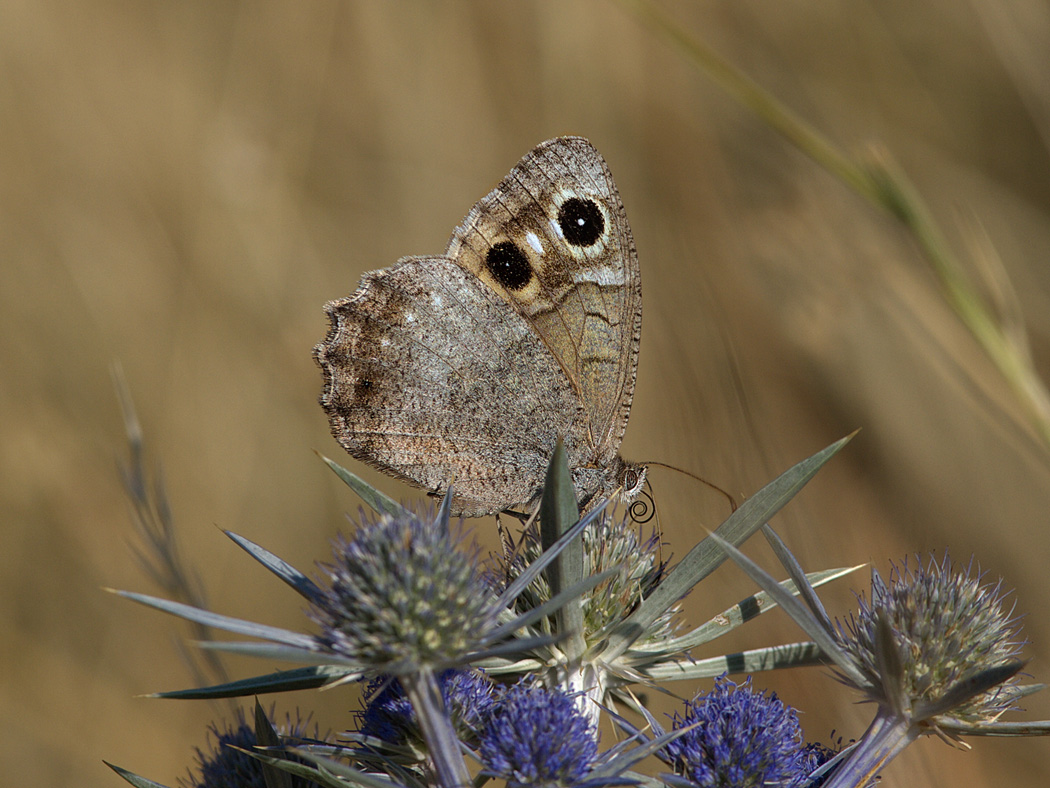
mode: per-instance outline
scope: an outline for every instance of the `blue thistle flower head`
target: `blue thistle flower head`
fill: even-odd
[[[522,786],[559,788],[584,784],[597,756],[597,738],[591,723],[579,710],[574,696],[528,683],[521,682],[507,689],[486,715],[480,741],[479,754],[485,773],[504,780],[510,788]]]
[[[244,720],[243,713],[239,712],[236,727],[230,726],[221,729],[214,724],[209,728],[210,735],[214,740],[211,751],[197,750],[199,777],[183,784],[200,788],[221,788],[239,786],[246,788],[266,788],[261,762],[235,748],[250,749],[257,744],[255,730]]]
[[[759,788],[764,785],[803,786],[811,760],[802,749],[802,733],[795,710],[784,704],[776,695],[752,690],[750,676],[740,687],[722,675],[709,693],[700,695],[686,704],[685,714],[674,714],[673,729],[694,727],[666,746],[665,755],[677,773],[701,787]]]
[[[838,755],[842,748],[841,739],[836,743],[830,745],[814,742],[802,746],[799,768],[800,773],[804,775],[811,775]],[[834,772],[833,768],[830,773],[825,773],[816,777],[811,777],[801,783],[806,788],[819,788],[829,780]],[[872,778],[870,782],[866,783],[862,788],[874,788],[876,778]]]
[[[359,733],[395,745],[413,745],[422,748],[423,738],[415,712],[400,683],[392,677],[378,677],[371,682],[365,692],[366,707],[359,715]],[[450,670],[441,674],[439,680],[445,705],[455,728],[463,741],[475,741],[482,720],[493,704],[493,688],[489,679],[480,671]]]
[[[257,745],[258,741],[254,727],[246,721],[243,710],[238,709],[235,722],[222,728],[214,724],[209,727],[210,738],[214,740],[210,751],[196,749],[199,777],[191,774],[189,779],[178,781],[186,788],[267,788],[263,762],[238,749],[250,750]],[[297,718],[294,722],[290,719],[282,728],[282,734],[293,740],[317,738],[317,732],[311,737],[307,735],[308,722]],[[292,788],[306,788],[317,784],[296,776],[289,775]]]
[[[462,550],[463,533],[449,526],[448,516],[422,516],[406,511],[397,515],[382,515],[376,520],[363,520],[353,538],[337,540],[333,564],[321,566],[329,581],[329,588],[312,603],[310,615],[319,625],[318,647],[354,660],[376,673],[396,675],[416,671],[423,667],[442,669],[459,663],[484,644],[484,638],[495,625],[498,612],[495,598],[478,565],[478,547]]]

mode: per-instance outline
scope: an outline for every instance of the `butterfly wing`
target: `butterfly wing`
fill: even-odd
[[[314,349],[326,381],[321,401],[329,416],[333,434],[351,455],[389,474],[436,492],[454,481],[457,513],[477,515],[534,504],[557,438],[563,438],[579,501],[622,485],[630,499],[644,481],[644,468],[628,465],[617,455],[633,397],[641,323],[640,276],[632,236],[620,198],[604,160],[585,139],[567,136],[542,143],[522,159],[489,195],[478,202],[453,234],[445,257],[405,258],[391,268],[366,274],[355,294],[326,305],[331,324],[327,339]]]
[[[617,459],[633,396],[641,331],[641,286],[638,260],[627,217],[610,172],[599,152],[584,138],[564,137],[544,142],[524,157],[491,193],[477,203],[454,233],[446,254],[477,277],[527,321],[557,361],[563,375],[589,415],[585,437],[592,451],[589,463],[605,469]]]
[[[327,338],[314,349],[325,379],[321,402],[329,416],[333,434],[351,455],[389,474],[436,492],[452,481],[456,495],[452,506],[457,513],[473,516],[530,505],[542,484],[546,466],[558,435],[574,435],[586,430],[587,415],[550,353],[538,342],[530,325],[471,274],[447,258],[405,258],[391,268],[365,274],[356,293],[325,305],[331,324]],[[579,462],[584,450],[570,448],[570,459]]]

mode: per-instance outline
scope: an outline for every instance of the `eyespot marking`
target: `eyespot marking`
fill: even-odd
[[[516,291],[523,289],[533,279],[533,271],[524,252],[514,243],[510,241],[503,241],[492,246],[486,254],[485,263],[487,269],[492,276],[500,285],[509,290]]]
[[[585,247],[592,246],[602,238],[605,232],[606,223],[601,209],[593,199],[582,199],[578,197],[571,197],[562,203],[558,212],[557,222],[563,236],[568,243],[574,246]]]

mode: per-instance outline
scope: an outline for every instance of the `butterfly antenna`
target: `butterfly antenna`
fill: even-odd
[[[736,511],[739,505],[733,496],[716,484],[707,480],[700,476],[675,466],[656,461],[649,461],[640,464],[651,466],[661,467],[678,472],[697,481],[720,494],[726,499],[730,506],[732,512]]]

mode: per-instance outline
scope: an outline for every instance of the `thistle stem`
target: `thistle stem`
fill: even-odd
[[[418,673],[399,675],[398,679],[417,716],[439,784],[443,788],[466,788],[472,784],[458,739],[446,709],[437,677],[430,668],[422,668]]]
[[[835,772],[824,788],[855,788],[869,785],[884,766],[920,736],[919,726],[911,724],[908,719],[892,713],[888,708],[881,707],[879,712],[847,759]]]

